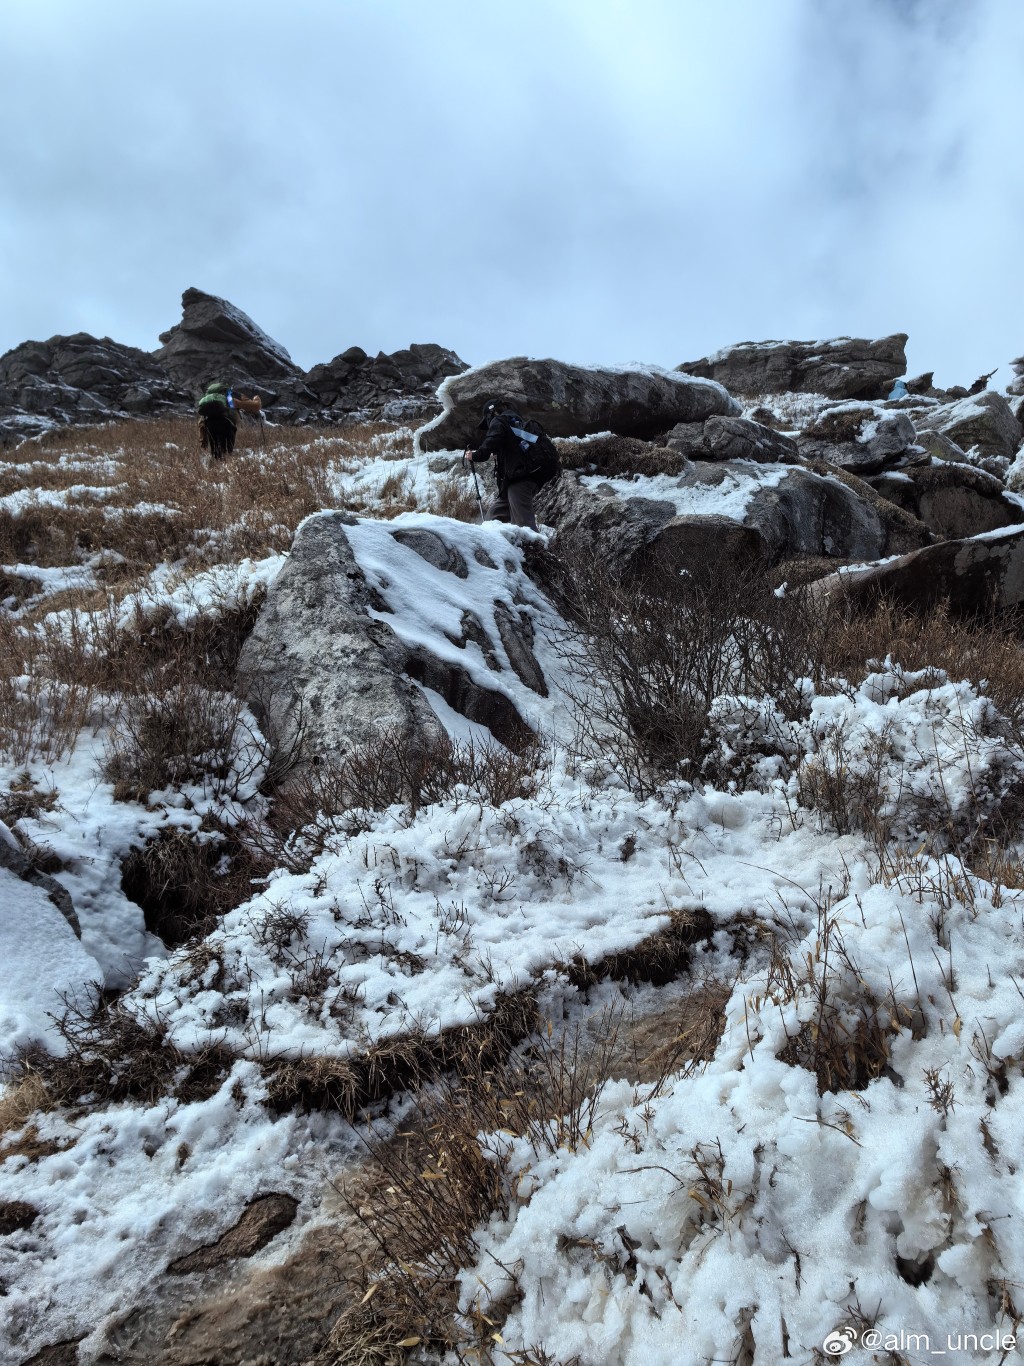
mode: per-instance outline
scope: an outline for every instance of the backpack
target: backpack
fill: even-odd
[[[536,482],[539,488],[557,477],[561,471],[558,453],[552,441],[540,423],[534,419],[522,419],[514,411],[501,415],[508,428],[516,456],[509,461],[510,473],[516,481],[529,479]]]
[[[209,385],[197,405],[198,413],[203,417],[217,413],[227,417],[231,417],[229,398],[229,386],[221,382],[214,382]]]

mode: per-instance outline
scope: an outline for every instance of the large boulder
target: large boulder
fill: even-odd
[[[421,693],[404,674],[406,652],[390,626],[370,615],[370,609],[378,605],[357,562],[344,530],[357,520],[345,513],[326,513],[306,519],[296,534],[287,563],[274,583],[239,659],[238,673],[242,688],[261,723],[285,752],[298,753],[302,759],[338,758],[367,744],[387,728],[410,738],[438,736],[439,725]]]
[[[773,563],[798,557],[826,557],[850,560],[869,559],[905,552],[928,544],[932,537],[921,522],[876,493],[860,479],[819,466],[813,469],[791,468],[777,482],[764,484],[750,499],[743,519],[761,532]]]
[[[1019,499],[1008,494],[1000,480],[985,471],[964,463],[946,460],[871,479],[872,486],[884,497],[903,508],[930,528],[937,538],[948,540],[971,538],[981,533],[1024,522],[1024,510]]]
[[[795,463],[799,458],[797,445],[792,439],[756,422],[740,417],[726,417],[714,416],[704,423],[705,445],[714,460],[750,460],[762,463]]]
[[[817,581],[810,590],[817,601],[842,602],[855,609],[869,608],[885,597],[913,610],[927,610],[944,602],[954,615],[969,617],[1018,608],[1024,603],[1024,528],[1009,528],[970,539],[942,542],[885,562],[846,569]]]
[[[420,419],[434,415],[441,408],[435,393],[444,379],[465,371],[468,367],[454,352],[438,345],[414,343],[407,349],[371,357],[358,346],[353,346],[327,363],[316,366],[305,375],[306,386],[326,409],[374,418],[407,418]]]
[[[824,411],[801,432],[797,443],[800,454],[807,459],[817,459],[861,477],[925,458],[924,452],[918,447],[916,429],[910,417],[905,412],[890,412],[883,408],[847,403]]]
[[[840,399],[885,399],[895,379],[906,372],[906,334],[896,334],[875,341],[843,337],[821,342],[778,341],[744,342],[678,368],[686,373],[718,381],[731,392],[747,395],[789,392],[814,392]]]
[[[1014,395],[1024,395],[1024,355],[1010,362],[1014,372],[1014,378],[1007,386],[1007,393]]]
[[[183,320],[159,336],[164,345],[152,355],[179,384],[199,393],[211,380],[220,379],[246,389],[260,392],[267,401],[279,403],[280,416],[298,416],[318,407],[317,399],[304,385],[303,371],[293,363],[286,349],[257,326],[249,316],[228,301],[191,287],[182,294]]]
[[[109,421],[118,418],[186,410],[191,398],[147,352],[79,332],[70,336],[56,336],[44,342],[27,341],[0,357],[0,426],[19,436],[35,434],[57,424]]]
[[[347,513],[327,512],[309,517],[298,529],[287,563],[275,582],[239,660],[240,689],[277,743],[303,761],[337,759],[375,741],[384,729],[400,736],[408,747],[434,743],[454,712],[513,748],[527,742],[534,732],[525,714],[548,692],[544,674],[533,650],[535,608],[545,607],[522,567],[516,533],[493,523],[479,528],[416,515],[391,523],[361,522]]]
[[[1007,400],[1000,394],[988,390],[962,399],[951,405],[932,407],[918,417],[917,424],[921,430],[938,432],[966,451],[976,447],[982,456],[992,456],[1012,459],[1020,446],[1024,433]]]
[[[479,422],[486,401],[497,398],[509,402],[525,417],[538,419],[552,436],[584,436],[602,431],[649,439],[682,422],[702,422],[710,416],[738,415],[741,409],[720,384],[650,367],[619,370],[574,366],[555,360],[518,357],[475,368],[446,381],[438,392],[445,411],[415,434],[419,451],[462,449],[480,440]]]
[[[585,480],[566,473],[539,496],[538,509],[542,520],[555,528],[552,550],[571,561],[578,553],[592,554],[622,577],[642,573],[655,564],[697,572],[724,563],[740,569],[763,567],[794,558],[871,559],[928,544],[931,535],[923,525],[855,479],[796,467],[766,469],[762,476],[751,472],[749,465],[697,464],[677,478],[634,482]]]

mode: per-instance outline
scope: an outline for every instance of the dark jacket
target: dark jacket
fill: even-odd
[[[483,440],[472,454],[473,463],[485,462],[493,454],[495,458],[497,483],[499,491],[530,477],[530,472],[535,459],[531,452],[522,452],[520,441],[511,434],[510,424],[521,425],[523,420],[515,410],[507,410],[491,418]]]

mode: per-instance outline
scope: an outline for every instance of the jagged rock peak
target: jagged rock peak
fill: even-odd
[[[299,381],[303,372],[292,361],[287,349],[261,329],[247,314],[228,301],[195,288],[187,288],[182,295],[182,321],[159,336],[163,346],[152,354],[179,383],[195,386],[225,375],[233,381],[275,385],[283,381]]]
[[[789,392],[817,392],[835,398],[885,398],[896,378],[906,373],[906,334],[900,333],[874,340],[844,337],[816,342],[784,341],[743,342],[696,361],[682,363],[678,368],[688,374],[716,380],[732,392],[748,395]]]

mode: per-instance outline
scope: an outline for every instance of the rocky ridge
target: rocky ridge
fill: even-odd
[[[424,419],[439,410],[434,394],[442,380],[467,368],[455,353],[432,343],[372,357],[356,346],[307,373],[295,365],[286,349],[232,303],[191,287],[182,294],[182,321],[159,336],[162,346],[151,353],[83,333],[23,343],[0,357],[0,445],[9,445],[57,426],[100,423],[117,419],[193,413],[198,394],[213,378],[223,378],[261,396],[275,421],[331,423],[365,419]]]

